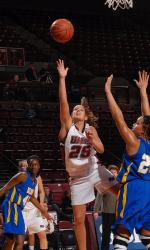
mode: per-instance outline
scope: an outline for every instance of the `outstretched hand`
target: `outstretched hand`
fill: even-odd
[[[58,59],[60,60],[56,61],[57,65],[57,68],[60,78],[64,78],[68,75],[67,74],[69,68],[67,67],[66,69],[64,66],[64,60]]]
[[[111,85],[113,78],[113,74],[111,74],[107,79],[106,83],[105,84],[105,92],[108,93],[106,92],[111,92]]]
[[[140,71],[138,72],[139,78],[139,80],[134,79],[136,80],[134,80],[136,84],[139,89],[146,89],[148,85],[149,78],[149,74],[144,70],[142,72]]]

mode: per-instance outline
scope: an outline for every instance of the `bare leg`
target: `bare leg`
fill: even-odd
[[[40,243],[40,249],[43,250],[41,249],[45,250],[48,249],[48,245],[46,233],[45,231],[42,231],[38,233],[38,235]]]
[[[113,242],[114,250],[123,250],[121,249],[127,250],[128,245],[130,236],[130,232],[122,225],[118,225],[116,232],[114,236],[114,238]]]
[[[29,247],[34,247],[35,245],[35,235],[33,234],[28,234],[28,241],[29,249],[31,248]]]
[[[12,239],[6,236],[5,237],[5,241],[3,246],[3,250],[13,250],[13,246],[15,241],[15,239]]]
[[[142,235],[150,236],[150,231],[143,228],[142,227],[141,234]]]
[[[15,237],[15,241],[14,250],[23,250],[24,243],[25,237],[25,235],[18,235]]]
[[[150,231],[143,228],[142,229],[140,233],[140,238],[143,244],[146,248],[146,249],[150,250]]]
[[[73,206],[74,221],[75,229],[75,233],[79,249],[80,250],[86,250],[86,236],[85,219],[86,209],[86,205],[73,205],[72,208]]]

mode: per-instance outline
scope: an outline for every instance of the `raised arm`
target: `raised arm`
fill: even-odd
[[[0,197],[4,195],[12,188],[16,185],[25,181],[27,177],[27,174],[25,173],[19,173],[17,174],[11,178],[9,182],[8,183],[7,182],[5,186],[0,189]]]
[[[67,74],[68,70],[69,69],[64,67],[64,61],[59,59],[57,62],[57,68],[59,76],[59,93],[60,111],[60,117],[61,125],[66,128],[67,131],[70,128],[72,121],[70,114],[68,101],[67,98],[66,85],[65,81]]]
[[[111,89],[111,85],[113,77],[113,75],[111,75],[111,76],[107,78],[107,80],[105,84],[105,91],[108,102],[109,107],[113,118],[119,131],[119,132],[126,144],[126,148],[129,155],[135,154],[138,150],[139,146],[139,141],[134,134],[131,129],[129,129],[125,121],[121,110],[117,104],[112,94]]]
[[[141,101],[141,109],[142,115],[150,115],[150,109],[149,102],[147,94],[147,89],[149,78],[149,76],[147,72],[145,71],[140,71],[138,72],[139,78],[138,80],[134,80],[140,91]]]

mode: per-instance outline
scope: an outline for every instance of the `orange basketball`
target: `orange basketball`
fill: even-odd
[[[69,20],[65,19],[58,19],[56,20],[51,24],[50,29],[50,33],[52,37],[56,42],[64,44],[65,43],[69,41],[70,41],[74,34],[74,29],[73,25]]]

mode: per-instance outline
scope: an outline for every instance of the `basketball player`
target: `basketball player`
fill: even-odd
[[[122,167],[117,178],[117,179],[122,185],[122,186],[119,192],[118,199],[116,214],[116,221],[114,225],[114,231],[115,235],[113,244],[115,250],[125,250],[127,249],[130,236],[135,228],[136,232],[140,234],[141,240],[145,247],[150,250],[150,181],[150,112],[147,94],[146,95],[146,90],[148,83],[149,75],[144,71],[139,73],[139,83],[137,80],[136,82],[140,89],[142,113],[144,114],[143,121],[138,119],[134,125],[132,130],[128,128],[122,113],[113,96],[111,90],[111,83],[113,78],[112,74],[107,80],[105,86],[105,90],[109,106],[112,116],[121,135],[126,144],[126,148],[125,152],[123,156],[123,160]],[[137,138],[137,134],[139,136],[141,133],[141,137]],[[141,121],[142,123],[142,130],[141,127]],[[144,95],[145,101],[143,98]]]
[[[28,233],[28,238],[29,250],[34,250],[35,240],[34,234],[36,233],[38,235],[40,244],[40,248],[41,250],[45,250],[48,249],[48,245],[46,233],[46,229],[44,221],[39,211],[31,202],[27,202],[23,210],[23,218],[24,216],[25,227]],[[37,181],[37,183],[35,187],[34,196],[36,198],[38,198],[38,193],[39,195],[40,204],[43,206],[44,205],[45,191],[44,193],[43,183],[40,175],[38,175],[36,179]],[[40,165],[40,161],[38,156],[34,155],[31,155],[26,162],[24,161],[22,161],[22,165],[20,162],[19,170],[27,171],[28,165],[30,168],[30,164],[32,167],[32,164],[36,164]]]
[[[22,214],[22,210],[27,202],[30,200],[41,212],[48,220],[52,220],[50,216],[47,212],[40,204],[37,199],[33,195],[36,184],[36,176],[38,175],[39,171],[39,165],[37,164],[34,164],[30,165],[27,172],[25,173],[19,173],[12,177],[8,183],[2,188],[0,190],[0,197],[4,195],[6,195],[5,199],[2,205],[2,211],[4,223],[3,225],[4,227],[4,231],[6,239],[3,248],[3,250],[12,250],[10,249],[18,250],[22,250],[23,248],[25,236],[25,228],[23,216]],[[12,246],[15,239],[14,248]]]
[[[79,250],[86,250],[86,233],[85,224],[86,204],[94,200],[95,199],[94,188],[95,184],[99,182],[100,180],[98,168],[98,159],[95,157],[96,151],[101,154],[104,152],[104,147],[94,126],[90,126],[92,124],[96,125],[95,118],[88,105],[83,98],[82,100],[82,104],[74,107],[71,115],[70,115],[65,83],[65,79],[67,75],[68,69],[64,67],[64,61],[59,59],[57,62],[57,68],[59,76],[59,89],[60,111],[60,115],[61,127],[59,135],[60,142],[65,140],[65,161],[66,169],[70,176],[69,181],[71,192],[71,199],[73,210],[74,218],[75,232]]]
[[[140,91],[141,101],[141,107],[142,115],[150,115],[150,111],[149,102],[147,94],[147,90],[149,78],[149,76],[146,71],[143,70],[142,72],[140,71],[138,72],[139,78],[139,80],[133,80],[137,83],[136,84]]]

